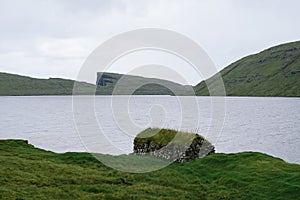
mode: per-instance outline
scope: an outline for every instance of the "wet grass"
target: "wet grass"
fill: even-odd
[[[186,163],[174,163],[160,170],[141,174],[125,173],[106,167],[91,155],[87,153],[70,153],[58,154],[33,147],[24,141],[18,140],[1,140],[0,145],[0,199],[298,199],[300,195],[300,165],[286,163],[282,160],[261,153],[251,152],[232,154],[224,154],[218,153]],[[124,159],[136,161],[142,158],[138,156],[123,155]],[[115,156],[104,155],[108,158],[115,159]]]

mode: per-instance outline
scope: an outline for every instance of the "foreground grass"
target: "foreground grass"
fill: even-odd
[[[116,171],[105,166],[88,153],[70,153],[58,154],[38,149],[19,140],[5,140],[0,142],[0,199],[297,199],[300,195],[300,165],[286,163],[280,159],[259,153],[249,152],[234,154],[214,154],[185,164],[174,163],[163,169],[149,173],[139,174],[133,174]]]

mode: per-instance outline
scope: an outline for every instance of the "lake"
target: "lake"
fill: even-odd
[[[74,108],[71,96],[34,96],[32,97],[0,97],[1,114],[0,119],[0,139],[25,139],[35,146],[56,152],[79,151],[91,151],[93,145],[99,147],[99,152],[104,153],[119,154],[132,152],[134,136],[140,131],[148,127],[157,127],[172,128],[192,132],[196,132],[208,138],[215,146],[217,152],[230,152],[253,151],[263,152],[283,159],[292,163],[300,163],[300,98],[226,97],[224,106],[225,110],[225,117],[223,118],[221,113],[214,114],[213,108],[222,109],[212,103],[213,97],[182,97],[160,96],[114,96],[112,100],[111,96],[97,96],[94,101],[94,113],[97,123],[85,116],[85,106]],[[95,133],[95,135],[104,133],[106,139],[101,141],[96,137],[89,140],[89,128],[97,125],[101,133]],[[74,120],[74,116],[82,116],[84,120],[79,121]],[[221,132],[209,133],[219,129]],[[84,102],[86,97],[80,97]]]

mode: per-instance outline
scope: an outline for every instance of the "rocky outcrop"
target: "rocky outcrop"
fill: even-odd
[[[113,83],[116,79],[116,78],[106,73],[102,73],[101,72],[97,73],[97,83],[95,83],[99,86],[107,86],[108,83]]]
[[[165,159],[169,161],[181,162],[187,162],[203,156],[209,155],[215,152],[214,146],[211,143],[201,136],[197,134],[186,133],[182,132],[178,132],[174,130],[160,129],[147,129],[137,136],[134,141],[134,154],[141,155],[145,155],[157,157]],[[152,136],[146,138],[147,134]]]

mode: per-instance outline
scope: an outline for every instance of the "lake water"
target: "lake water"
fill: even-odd
[[[173,128],[193,132],[197,132],[206,137],[215,145],[217,152],[226,152],[257,151],[266,153],[283,159],[292,163],[300,163],[300,98],[225,97],[225,102],[220,108],[212,103],[213,98],[207,97],[182,97],[160,96],[134,96],[130,97],[122,96],[114,96],[114,100],[109,96],[96,96],[94,103],[96,109],[92,112],[96,115],[97,125],[88,116],[79,121],[74,121],[74,116],[85,116],[86,107],[73,108],[72,96],[41,96],[39,97],[0,97],[0,106],[1,110],[0,121],[0,139],[25,139],[35,146],[56,152],[79,151],[91,151],[95,145],[100,145],[99,152],[116,154],[132,152],[134,136],[140,131],[148,127],[158,127]],[[89,137],[89,127],[97,126],[105,136],[106,140],[96,141],[100,138],[84,139]],[[225,109],[225,118],[222,117],[222,112],[214,114],[213,108],[221,110],[223,105]],[[216,130],[221,127],[220,133]],[[216,123],[211,123],[213,118]],[[81,97],[84,102],[85,97]],[[209,133],[214,131],[218,133]]]

